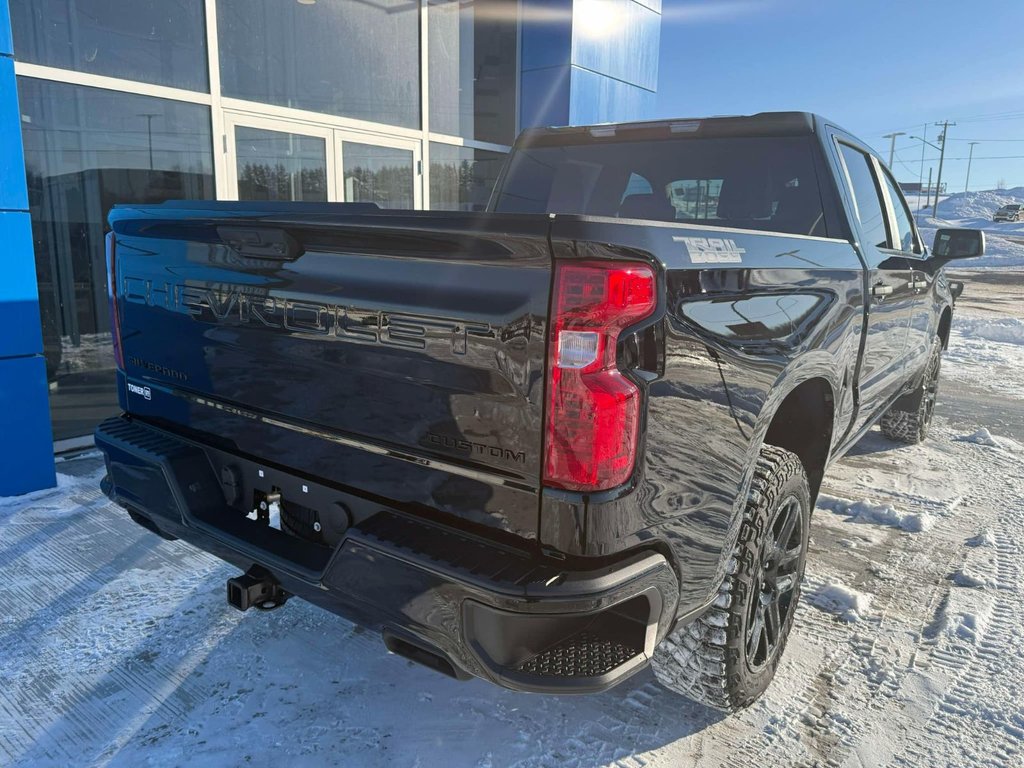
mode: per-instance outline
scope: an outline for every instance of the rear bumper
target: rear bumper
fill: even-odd
[[[614,686],[643,667],[676,618],[679,582],[663,555],[650,551],[636,552],[612,563],[577,561],[571,569],[557,559],[529,554],[362,499],[277,468],[227,454],[122,416],[102,423],[94,437],[108,464],[102,490],[150,529],[187,541],[246,571],[255,565],[268,571],[281,588],[366,627],[382,631],[389,648],[459,677],[477,676],[514,690],[542,692],[595,692]],[[245,519],[246,494],[239,496],[224,482],[239,475],[258,477],[289,495],[301,493],[310,508],[329,509],[323,524],[343,527],[332,544],[309,542]]]

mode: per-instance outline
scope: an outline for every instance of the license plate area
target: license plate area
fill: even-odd
[[[252,522],[316,544],[325,544],[325,523],[316,509],[302,504],[291,498],[285,498],[284,493],[279,486],[271,486],[268,491],[257,487],[253,489],[251,508],[246,518]]]
[[[224,504],[204,517],[204,521],[226,532],[252,542],[311,571],[320,571],[325,567],[332,553],[344,539],[350,527],[360,524],[382,512],[379,501],[361,497],[285,468],[256,461],[249,457],[207,446],[202,447],[221,488]],[[279,494],[280,522],[271,527],[270,508],[274,493]],[[260,501],[266,501],[267,510],[261,516]]]

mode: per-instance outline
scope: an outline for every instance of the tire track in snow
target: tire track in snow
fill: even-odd
[[[758,766],[763,764],[843,766],[888,764],[880,755],[896,751],[897,747],[877,748],[874,742],[882,734],[913,732],[921,727],[902,713],[908,678],[927,668],[934,653],[942,651],[933,638],[930,649],[925,642],[927,627],[943,604],[951,583],[945,579],[962,550],[963,534],[962,522],[955,518],[966,510],[1001,508],[986,495],[964,494],[938,516],[935,528],[921,535],[894,534],[888,556],[880,568],[872,566],[872,615],[852,627],[809,607],[800,609],[794,634],[834,649],[808,676],[813,684],[802,689],[773,717],[749,723],[761,725],[761,732],[727,745],[738,753],[720,765]],[[947,429],[940,444],[949,470],[969,478],[978,468],[963,456],[961,447],[953,444]],[[811,558],[809,568],[823,570],[805,580],[804,595],[811,593],[832,570],[820,556]],[[921,496],[919,504],[912,494],[894,493],[917,508],[926,507],[929,512],[943,511],[939,502]],[[939,737],[945,753],[953,746],[933,730],[920,732],[924,743]],[[782,669],[768,696],[770,700],[784,676]],[[1016,754],[1011,745],[1001,750],[1003,756]],[[1006,639],[998,639],[991,644],[997,649]],[[964,697],[973,693],[965,686]],[[907,642],[908,633],[917,641]],[[911,764],[923,764],[916,757]],[[950,692],[952,702],[958,694]]]
[[[902,765],[986,765],[997,766],[1020,765],[1024,748],[1024,720],[1020,708],[1020,682],[1024,677],[1024,594],[1021,561],[1024,551],[1019,543],[1024,537],[1024,497],[1015,492],[1023,479],[1018,456],[973,445],[968,450],[988,452],[988,457],[1000,470],[999,481],[986,484],[977,494],[976,503],[1000,511],[996,521],[995,586],[969,601],[970,589],[953,586],[943,607],[947,631],[936,634],[932,649],[936,670],[952,676],[923,728],[917,731],[895,761]],[[979,605],[973,616],[975,635],[972,640],[964,631],[948,631],[952,599]],[[985,610],[985,600],[991,598],[990,606]]]

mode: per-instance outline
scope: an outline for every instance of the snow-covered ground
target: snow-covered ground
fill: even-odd
[[[940,200],[936,212],[929,207],[915,214],[925,243],[930,247],[934,239],[935,230],[940,227],[980,228],[986,232],[986,256],[961,263],[966,267],[1024,267],[1024,221],[994,223],[992,219],[994,212],[1004,205],[1015,203],[1024,203],[1024,186],[1011,189],[954,193]],[[917,212],[924,202],[916,198],[909,198],[908,202],[913,211]]]
[[[234,570],[180,542],[165,542],[135,525],[98,493],[101,465],[94,455],[63,463],[58,490],[0,502],[0,765],[221,766],[580,766],[1018,766],[1024,763],[1024,322],[1017,315],[1024,299],[1024,280],[1009,282],[990,269],[969,280],[954,326],[934,433],[924,445],[899,448],[874,431],[828,473],[814,519],[807,581],[793,636],[775,682],[761,701],[740,714],[727,718],[660,689],[647,671],[606,694],[571,698],[510,693],[479,681],[455,682],[386,653],[378,637],[298,600],[273,613],[239,613],[225,605],[224,583]]]

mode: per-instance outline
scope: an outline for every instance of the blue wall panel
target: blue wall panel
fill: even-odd
[[[18,107],[13,61],[10,57],[0,54],[0,210],[28,210],[28,205],[24,159],[22,146],[20,113]],[[6,7],[7,0],[0,0],[0,6]]]
[[[48,395],[45,360],[42,356],[0,358],[0,454],[0,496],[10,496],[55,486],[56,482],[51,428],[49,418]]]
[[[553,0],[546,2],[535,0],[528,0],[522,3],[521,14],[521,39],[520,68],[522,72],[556,66],[565,66],[570,63],[572,35],[573,0]]]
[[[661,16],[647,7],[633,0],[606,0],[598,6],[604,15],[591,18],[580,16],[574,19],[572,41],[572,64],[579,67],[652,91],[656,91],[657,83]]]
[[[559,126],[568,124],[570,117],[570,65],[523,72],[521,76],[520,103],[520,119],[522,127],[541,126]]]
[[[631,121],[648,118],[653,112],[657,83],[661,20],[661,0],[557,0],[545,3],[531,0],[523,4],[522,15],[520,94],[520,127]]]
[[[8,1],[0,0],[0,278],[0,390],[0,496],[16,495],[54,486],[56,482],[45,360],[43,356],[34,253],[28,204],[20,122],[11,43]]]
[[[8,56],[13,54],[13,48],[10,21],[8,0],[0,0],[0,56]]]
[[[656,93],[588,70],[573,67],[571,73],[571,87],[572,96],[568,124],[577,125],[610,122],[625,122],[648,119],[653,112]]]
[[[34,257],[29,214],[24,211],[0,211],[0,317],[0,358],[41,354],[43,350]]]

